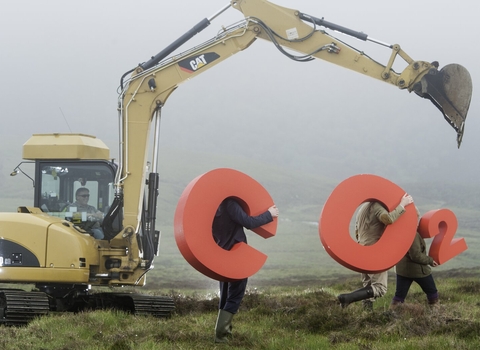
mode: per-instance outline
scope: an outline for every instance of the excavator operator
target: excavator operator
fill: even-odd
[[[84,229],[88,231],[92,234],[94,238],[99,239],[104,239],[104,234],[100,224],[103,219],[104,215],[101,211],[97,210],[95,207],[88,204],[89,198],[90,196],[89,189],[85,187],[81,187],[77,189],[75,195],[76,201],[68,207],[68,211],[75,212],[83,212],[87,213],[87,222],[83,226]]]

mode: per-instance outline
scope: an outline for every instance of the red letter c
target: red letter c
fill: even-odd
[[[265,264],[267,256],[259,251],[244,243],[237,244],[229,251],[220,248],[215,242],[212,235],[212,225],[214,216],[219,205],[226,197],[236,197],[248,215],[256,216],[262,213],[273,204],[273,200],[265,189],[251,177],[232,169],[216,169],[199,176],[190,182],[182,194],[177,206],[174,219],[175,238],[180,251],[186,260],[198,271],[211,278],[224,281],[244,279],[253,275]],[[277,219],[270,223],[253,230],[253,231],[266,239],[275,235],[277,226]]]

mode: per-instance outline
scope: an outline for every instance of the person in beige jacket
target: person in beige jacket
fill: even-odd
[[[394,223],[405,211],[406,206],[413,203],[413,199],[409,194],[404,194],[396,208],[390,212],[378,201],[366,202],[361,206],[357,214],[355,226],[356,237],[359,244],[366,246],[372,245],[378,241],[385,230],[386,226]],[[374,274],[361,274],[363,288],[357,290],[346,294],[340,294],[337,298],[343,308],[354,302],[362,300],[366,310],[373,310],[373,300],[383,296],[387,291],[387,283],[388,271],[383,272]]]

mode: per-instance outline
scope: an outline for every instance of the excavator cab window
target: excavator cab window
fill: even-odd
[[[37,161],[36,173],[35,206],[40,208],[45,213],[71,221],[88,231],[93,225],[100,226],[103,216],[107,212],[114,198],[114,191],[113,187],[115,172],[115,164],[103,161]]]

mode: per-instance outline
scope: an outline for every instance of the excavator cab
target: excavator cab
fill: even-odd
[[[100,213],[106,214],[114,198],[114,190],[113,185],[116,168],[115,163],[99,160],[37,160],[36,164],[35,187],[34,205],[49,215],[59,217],[71,222],[93,235],[93,228],[101,230],[102,219]],[[81,192],[80,189],[90,194],[84,198],[78,198],[77,193]]]
[[[34,207],[40,208],[43,213],[72,222],[89,233],[94,225],[99,229],[102,225],[100,213],[106,214],[114,198],[114,180],[117,169],[117,165],[110,160],[109,149],[102,141],[93,136],[82,134],[34,134],[23,146],[23,159],[34,161],[35,165],[35,180]],[[81,205],[77,204],[76,191],[82,188],[89,193],[89,198]],[[93,211],[98,215],[90,215]]]

